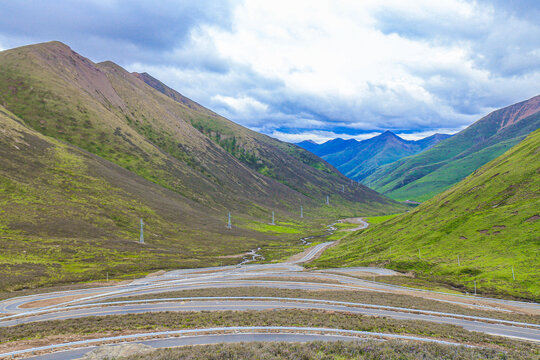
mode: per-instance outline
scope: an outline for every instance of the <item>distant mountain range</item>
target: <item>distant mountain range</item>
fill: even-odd
[[[346,140],[339,138],[328,141],[322,144],[318,144],[312,141],[304,141],[297,144],[307,150],[321,157],[333,165],[346,176],[350,178],[361,182],[367,177],[384,165],[391,163],[405,157],[419,153],[432,147],[441,141],[451,136],[444,134],[436,134],[417,141],[405,140],[390,131],[386,131],[383,133],[370,139],[359,141],[352,139]]]
[[[424,201],[447,189],[464,178],[483,165],[497,157],[524,139],[527,135],[540,127],[540,95],[528,100],[494,111],[453,136],[442,141],[428,150],[413,156],[403,158],[393,163],[382,166],[363,180],[364,184],[395,199]]]

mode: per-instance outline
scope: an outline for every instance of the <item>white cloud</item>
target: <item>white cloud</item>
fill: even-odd
[[[308,131],[300,133],[286,133],[278,131],[272,131],[271,136],[287,142],[293,143],[297,143],[306,140],[311,140],[317,143],[322,143],[336,138],[349,139],[363,140],[371,138],[375,136],[380,135],[380,132],[375,132],[356,135],[352,135],[344,133],[337,133],[330,131]]]
[[[400,1],[318,1],[300,0],[292,2],[283,0],[271,1],[247,0],[234,9],[231,30],[206,24],[193,32],[191,46],[205,51],[199,57],[213,57],[226,60],[230,67],[223,73],[190,72],[182,69],[177,81],[189,94],[199,95],[202,102],[238,122],[270,134],[305,129],[329,130],[333,127],[368,130],[391,130],[428,129],[431,133],[442,127],[452,133],[492,110],[535,95],[537,82],[530,80],[540,77],[540,72],[529,73],[527,77],[502,77],[492,73],[490,68],[479,66],[480,55],[474,52],[479,47],[474,31],[492,35],[504,30],[504,25],[499,26],[500,16],[489,6],[455,0],[433,1],[421,0],[404,3]],[[404,24],[395,31],[382,31],[380,14],[392,14]],[[254,78],[274,80],[272,84],[247,81],[242,75],[245,70]],[[507,24],[526,29],[531,25],[508,20]],[[427,29],[435,29],[432,37],[421,33]],[[418,22],[420,28],[410,29],[413,20]],[[457,31],[456,41],[448,41],[452,36]],[[407,30],[419,32],[411,37]],[[509,62],[520,57],[518,51]],[[470,26],[473,30],[463,30]]]
[[[426,131],[417,132],[409,133],[397,133],[396,135],[406,140],[420,140],[422,139],[438,133],[439,134],[447,134],[452,135],[458,132],[464,128],[463,126],[462,128],[442,129],[438,129]]]
[[[540,24],[537,20],[540,11],[502,1],[433,0],[361,0],[253,0],[222,2],[167,1],[153,7],[142,1],[134,1],[128,13],[122,12],[121,27],[116,20],[124,2],[111,1],[101,5],[92,1],[68,6],[53,3],[29,9],[15,1],[0,5],[0,47],[45,40],[51,37],[66,41],[76,50],[99,61],[110,58],[133,71],[146,71],[192,99],[241,124],[269,134],[276,132],[296,134],[322,132],[319,137],[367,131],[393,130],[398,133],[432,132],[438,129],[457,130],[495,109],[537,95],[540,78]]]
[[[250,97],[244,96],[237,98],[227,96],[217,95],[211,99],[215,102],[220,103],[230,108],[231,110],[244,116],[247,116],[258,113],[265,112],[268,110],[268,106]]]

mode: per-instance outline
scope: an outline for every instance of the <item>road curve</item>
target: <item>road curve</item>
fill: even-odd
[[[409,320],[420,320],[457,325],[469,330],[532,341],[540,343],[540,326],[533,324],[521,324],[505,321],[414,309],[407,309],[370,304],[357,304],[325,300],[277,298],[220,298],[160,299],[144,301],[111,303],[120,297],[160,293],[166,298],[167,292],[193,289],[243,287],[263,287],[305,290],[348,290],[410,294],[438,301],[452,303],[477,308],[510,312],[530,310],[540,313],[540,304],[458,295],[445,294],[444,299],[440,299],[440,293],[424,290],[417,290],[394,285],[360,279],[350,276],[350,272],[359,271],[380,275],[389,275],[389,270],[374,268],[359,268],[306,271],[300,264],[310,261],[333,242],[327,242],[311,247],[300,259],[289,263],[263,264],[175,270],[156,277],[138,279],[128,284],[33,295],[9,299],[0,302],[0,314],[13,314],[0,317],[0,327],[30,322],[81,317],[93,315],[126,314],[148,312],[169,311],[300,309],[314,309],[345,312]],[[180,335],[196,336],[201,341],[219,341],[216,333],[206,340],[198,336],[208,328]],[[329,329],[333,336],[353,336],[336,329]],[[290,328],[279,328],[282,336],[290,336]],[[238,341],[248,341],[245,334],[239,334]],[[50,350],[62,348],[65,344],[51,345]],[[311,339],[321,334],[303,334]],[[298,278],[309,278],[308,281],[292,281]],[[168,332],[163,337],[180,334]],[[90,346],[87,342],[76,346]],[[303,333],[310,330],[302,327]],[[148,337],[149,333],[139,336]],[[104,300],[110,303],[104,306]],[[259,328],[266,331],[270,328]],[[482,303],[476,303],[479,298]],[[258,328],[248,328],[252,331]]]
[[[100,338],[63,343],[20,350],[5,353],[1,353],[0,357],[6,357],[20,355],[42,351],[58,350],[63,348],[79,346],[85,346],[107,342],[132,341],[145,338],[169,336],[182,336],[196,334],[207,334],[227,332],[248,332],[243,335],[250,335],[254,332],[261,332],[265,331],[273,333],[289,334],[294,333],[298,333],[306,335],[313,333],[317,335],[324,334],[342,336],[347,336],[351,341],[351,337],[357,337],[353,340],[369,337],[373,337],[381,339],[398,339],[433,343],[458,346],[466,346],[457,343],[441,340],[416,336],[392,334],[386,333],[336,329],[331,328],[311,327],[291,327],[256,326],[252,327],[220,327],[200,329],[191,329],[143,333]],[[264,335],[270,335],[265,333]]]
[[[287,262],[289,264],[297,264],[309,262],[315,258],[316,256],[334,243],[333,241],[329,242],[325,242],[314,246],[310,248],[309,252],[300,259],[299,260]]]
[[[136,341],[137,343],[150,346],[156,349],[184,346],[197,345],[207,345],[225,343],[256,342],[298,342],[325,341],[329,342],[338,341],[363,341],[366,339],[351,336],[328,334],[277,333],[243,333],[239,334],[217,334],[161,338],[148,340]],[[38,356],[30,357],[27,359],[36,360],[70,360],[82,357],[89,352],[98,348],[98,346],[93,346],[60,351]]]
[[[511,325],[508,321],[493,319],[455,315],[409,309],[387,307],[365,304],[358,304],[333,301],[325,302],[306,299],[253,299],[245,298],[240,300],[223,298],[219,300],[210,298],[203,300],[180,299],[180,301],[160,302],[127,303],[105,306],[83,307],[36,315],[0,323],[2,327],[25,323],[52,320],[61,320],[94,316],[118,315],[170,311],[234,311],[284,309],[318,310],[349,313],[390,318],[401,320],[418,320],[459,326],[467,330],[494,335],[521,339],[540,343],[540,325],[530,324]]]

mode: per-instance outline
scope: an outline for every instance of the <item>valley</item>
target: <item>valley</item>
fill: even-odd
[[[389,131],[363,141],[335,139],[322,144],[305,141],[297,145],[279,140],[235,123],[183,95],[146,72],[131,72],[111,61],[94,62],[60,42],[54,41],[0,51],[0,358],[62,359],[241,358],[347,358],[352,354],[360,359],[384,356],[412,359],[421,357],[530,359],[540,357],[540,206],[540,96],[493,112],[454,135],[436,134],[417,141],[405,140]]]
[[[403,211],[406,207],[350,181],[322,160],[304,150],[246,129],[182,97],[170,88],[166,95],[111,62],[96,64],[74,52],[64,44],[53,42],[0,52],[0,125],[0,202],[2,209],[0,244],[4,250],[0,258],[0,289],[4,291],[110,278],[134,278],[157,270],[236,263],[236,259],[227,257],[261,247],[276,248],[275,252],[300,250],[299,235],[320,234],[332,220],[364,213],[372,215]],[[140,218],[145,222],[146,240],[144,246],[138,243]],[[233,222],[232,231],[226,228],[229,211]],[[274,211],[277,225],[269,226]],[[331,206],[324,206],[326,197],[330,198]],[[306,217],[300,218],[301,206]]]

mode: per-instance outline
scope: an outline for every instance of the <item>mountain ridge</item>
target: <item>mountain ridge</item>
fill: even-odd
[[[500,155],[523,139],[530,133],[540,127],[540,95],[492,112],[450,138],[442,141],[430,149],[418,154],[398,160],[394,163],[382,166],[364,180],[364,184],[395,199],[401,200],[408,199],[423,201],[443,191],[459,181],[486,163]]]
[[[421,152],[430,148],[442,140],[450,136],[445,134],[435,134],[425,138],[416,141],[403,139],[387,129],[386,131],[374,137],[360,141],[354,139],[344,140],[339,138],[328,141],[322,144],[314,144],[303,142],[297,144],[319,156],[335,166],[340,171],[350,178],[361,182],[380,167],[386,164],[391,163],[404,157],[409,156]]]
[[[47,73],[42,78],[48,75],[52,84],[57,85],[53,98],[58,96],[68,103],[79,102],[67,111],[55,103],[54,110],[60,111],[54,119],[73,119],[73,124],[62,124],[42,116],[38,120],[33,108],[23,110],[24,101],[15,100],[6,105],[31,123],[30,125],[46,133],[82,147],[149,178],[152,174],[143,174],[149,160],[155,159],[154,170],[166,174],[171,164],[183,178],[197,178],[201,172],[207,189],[195,196],[202,202],[210,187],[216,189],[215,171],[222,171],[209,165],[223,161],[232,165],[239,160],[243,165],[235,164],[244,178],[256,177],[261,184],[269,183],[258,175],[241,170],[245,166],[284,184],[294,178],[293,188],[300,188],[302,183],[315,183],[319,186],[328,187],[322,181],[320,169],[326,169],[327,174],[334,172],[327,164],[307,153],[302,153],[290,146],[254,133],[227,120],[193,102],[189,102],[190,107],[178,107],[173,104],[185,105],[187,100],[171,103],[139,84],[140,79],[112,62],[93,63],[59,42],[54,42],[2,52],[19,60],[30,57],[35,68],[46,67]],[[111,139],[107,149],[101,149],[102,142],[90,138],[95,136],[98,125],[100,134],[106,134]],[[173,187],[179,185],[175,179],[161,177],[159,185]],[[285,158],[293,170],[282,174],[277,164]],[[76,128],[75,120],[79,117],[88,117],[87,128]],[[93,111],[83,108],[88,95],[94,100]],[[233,136],[226,134],[220,129],[206,127],[232,127]],[[149,106],[142,108],[136,96],[143,96]],[[134,154],[144,155],[147,161],[143,163],[134,158]],[[221,141],[210,141],[213,134],[222,137]],[[218,177],[230,183],[229,175],[223,174]],[[262,151],[273,157],[270,161],[261,155]],[[210,162],[200,160],[207,158],[209,154],[215,154]],[[50,66],[55,63],[61,64],[61,70]],[[375,194],[363,189],[369,194],[367,198],[375,198]],[[20,68],[12,61],[8,67]],[[43,103],[44,113],[51,109]],[[13,97],[4,95],[4,103]],[[342,178],[339,182],[348,183],[348,179]],[[331,193],[330,188],[320,192]],[[103,121],[97,121],[97,117],[104,117]],[[361,200],[362,196],[356,196],[355,200]],[[355,197],[353,190],[349,195]],[[38,80],[34,85],[40,85]]]

